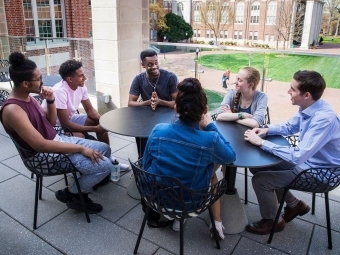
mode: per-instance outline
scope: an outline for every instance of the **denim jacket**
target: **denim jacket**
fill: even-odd
[[[154,173],[178,178],[187,188],[194,189],[200,189],[209,186],[213,171],[214,163],[221,164],[227,164],[232,163],[235,159],[235,153],[230,145],[218,131],[214,123],[210,123],[204,130],[200,129],[198,124],[189,124],[178,120],[170,124],[160,124],[156,125],[148,139],[143,159],[143,165],[145,170]]]

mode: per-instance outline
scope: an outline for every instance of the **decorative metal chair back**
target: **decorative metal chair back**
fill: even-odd
[[[57,153],[35,153],[22,147],[11,137],[12,140],[17,149],[24,164],[28,170],[37,175],[42,176],[52,176],[59,175],[67,173],[75,173],[79,171],[77,169],[70,160],[65,154]]]
[[[269,108],[267,105],[267,108],[265,116],[264,124],[270,124],[270,119]]]
[[[203,212],[212,204],[224,194],[226,190],[226,183],[224,178],[214,185],[198,190],[192,190],[186,187],[176,178],[150,173],[141,169],[139,160],[136,165],[130,161],[135,178],[137,187],[142,198],[147,205],[155,211],[161,214],[174,218],[187,218],[194,217]]]
[[[6,101],[9,95],[8,91],[4,90],[0,90],[0,106]]]
[[[313,168],[305,170],[299,173],[293,181],[289,185],[284,188],[284,192],[276,216],[269,238],[267,242],[270,244],[273,238],[277,223],[281,213],[287,192],[291,189],[300,191],[311,192],[313,193],[313,204],[312,215],[315,205],[315,193],[324,193],[325,197],[326,221],[327,225],[328,243],[328,248],[332,249],[331,223],[330,218],[329,201],[328,192],[334,189],[340,185],[340,167],[334,167],[330,168]]]
[[[6,59],[0,59],[0,68],[2,68],[2,70],[0,72],[0,82],[9,82],[12,89],[12,84],[11,80],[9,76],[9,71],[8,69],[10,65],[9,66],[9,61]]]
[[[328,192],[334,189],[340,185],[340,167],[336,167],[334,168],[316,168],[308,169],[303,171],[289,184],[288,188],[291,189],[315,193],[323,193]]]
[[[296,147],[298,144],[299,135],[290,135],[285,137],[288,141],[292,147]]]

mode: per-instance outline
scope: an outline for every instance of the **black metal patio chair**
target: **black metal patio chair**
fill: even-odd
[[[6,90],[0,90],[0,106],[2,106],[2,105],[7,99],[9,95],[8,91]]]
[[[184,219],[196,217],[208,209],[213,228],[215,231],[215,239],[218,250],[220,246],[211,209],[211,205],[225,193],[226,189],[226,182],[224,178],[214,185],[198,190],[192,190],[187,188],[176,178],[149,173],[141,169],[140,165],[141,159],[135,163],[132,163],[130,159],[129,159],[136,181],[137,187],[142,199],[147,206],[134,251],[134,254],[137,254],[138,248],[150,210],[152,210],[169,218],[175,219],[180,219],[180,254],[183,255],[184,231]]]
[[[278,220],[279,219],[288,190],[295,190],[316,193],[324,193],[325,195],[326,223],[327,222],[328,245],[328,249],[332,249],[331,222],[330,221],[329,198],[328,193],[340,185],[340,167],[334,167],[330,168],[313,168],[305,170],[298,174],[294,180],[290,184],[284,188],[284,191],[276,217],[267,243],[270,244],[272,240]]]
[[[90,219],[82,193],[80,187],[77,176],[78,170],[70,160],[67,155],[59,153],[32,153],[32,151],[26,149],[21,146],[11,137],[12,140],[17,149],[22,160],[27,169],[36,175],[36,186],[35,197],[34,212],[33,229],[37,229],[38,200],[42,200],[42,181],[43,177],[51,176],[64,175],[68,173],[72,173],[74,177],[78,192],[86,218],[88,223],[90,223]]]

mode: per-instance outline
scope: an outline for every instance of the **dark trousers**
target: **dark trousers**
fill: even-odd
[[[137,158],[139,159],[143,157],[145,148],[147,143],[148,138],[142,138],[136,137],[135,139],[136,141],[138,152],[139,157]]]

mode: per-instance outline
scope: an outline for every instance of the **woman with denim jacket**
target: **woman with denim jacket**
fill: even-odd
[[[199,81],[194,78],[186,78],[177,85],[178,93],[175,102],[175,109],[178,115],[178,119],[169,124],[157,124],[149,137],[144,154],[143,161],[144,169],[150,172],[177,178],[187,187],[191,189],[201,189],[217,182],[216,174],[213,172],[214,164],[231,164],[235,159],[235,152],[227,141],[219,132],[208,114],[207,97]],[[216,201],[212,206],[213,215],[218,233],[221,239],[224,239],[223,228],[220,216],[220,201]],[[179,220],[175,220],[173,224],[173,229],[179,232]]]

